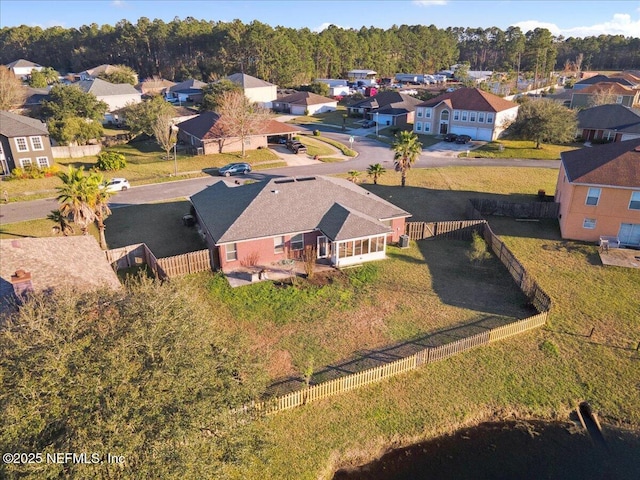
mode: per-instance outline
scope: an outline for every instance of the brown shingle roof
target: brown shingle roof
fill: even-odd
[[[420,104],[419,107],[434,107],[443,102],[447,103],[450,108],[458,110],[467,110],[491,112],[498,112],[517,107],[519,105],[515,103],[476,88],[461,88],[452,92],[448,92]]]
[[[575,150],[561,153],[561,158],[568,180],[573,183],[633,188],[640,188],[640,139],[627,140],[629,141],[617,142]]]
[[[337,103],[337,101],[333,99],[326,97],[310,92],[296,92],[296,93],[288,95],[278,99],[278,102],[296,105],[302,105],[306,106],[311,105],[316,105],[330,103]]]
[[[178,124],[180,129],[201,140],[216,140],[223,137],[216,125],[221,116],[215,112],[207,111],[192,119],[187,120]],[[286,134],[297,133],[301,131],[299,128],[295,128],[289,125],[273,120],[268,120],[261,131],[257,135],[282,135]]]
[[[620,84],[615,82],[600,82],[585,88],[575,91],[574,94],[584,94],[607,93],[615,94],[620,95],[635,95],[638,91],[626,86]]]

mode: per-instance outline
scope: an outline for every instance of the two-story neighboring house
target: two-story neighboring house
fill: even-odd
[[[559,220],[562,237],[569,239],[598,242],[601,236],[617,237],[622,246],[640,247],[640,139],[629,140],[564,152],[561,155],[561,165],[557,182],[555,201],[560,203]]]
[[[640,89],[626,86],[616,82],[600,82],[573,92],[571,100],[570,108],[578,109],[592,106],[595,104],[616,104],[628,107],[632,107],[640,105]]]
[[[39,120],[0,110],[0,164],[3,175],[9,174],[12,169],[32,167],[43,168],[53,165],[53,158],[48,130],[45,124]]]
[[[475,140],[491,141],[497,139],[508,126],[517,116],[519,105],[515,103],[476,88],[462,88],[454,91],[445,93],[418,105],[416,111],[413,131],[418,134],[434,135],[452,133],[459,135],[468,135]]]
[[[272,108],[272,104],[277,98],[277,85],[271,83],[244,73],[234,73],[234,74],[227,76],[226,79],[241,87],[246,97],[252,102],[256,103],[265,108]]]

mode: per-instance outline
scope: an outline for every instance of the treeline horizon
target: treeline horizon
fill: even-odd
[[[371,26],[358,29],[346,29],[332,25],[318,33],[305,28],[272,27],[258,21],[245,24],[238,20],[227,22],[176,18],[170,22],[142,17],[134,24],[124,19],[114,25],[84,25],[78,28],[17,26],[0,28],[0,63],[5,64],[23,58],[64,73],[75,73],[103,64],[122,64],[133,68],[141,79],[157,76],[174,81],[182,81],[188,78],[210,81],[241,71],[284,87],[305,84],[316,78],[344,77],[348,70],[362,68],[373,69],[382,77],[392,77],[397,73],[432,73],[468,61],[470,70],[490,70],[545,75],[552,71],[575,70],[611,70],[640,69],[640,38],[606,35],[578,38],[554,37],[549,30],[541,28],[524,32],[519,27],[497,28],[450,27],[442,30],[432,25],[402,25],[384,29]]]

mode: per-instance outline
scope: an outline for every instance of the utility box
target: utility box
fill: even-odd
[[[400,248],[409,248],[409,241],[410,239],[408,235],[401,235],[399,238],[399,244]]]

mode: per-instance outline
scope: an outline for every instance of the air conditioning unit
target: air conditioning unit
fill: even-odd
[[[197,153],[195,154],[200,155],[204,155],[204,148],[202,147],[197,147]]]
[[[409,241],[410,239],[408,235],[401,235],[399,238],[399,244],[400,248],[409,248]]]

